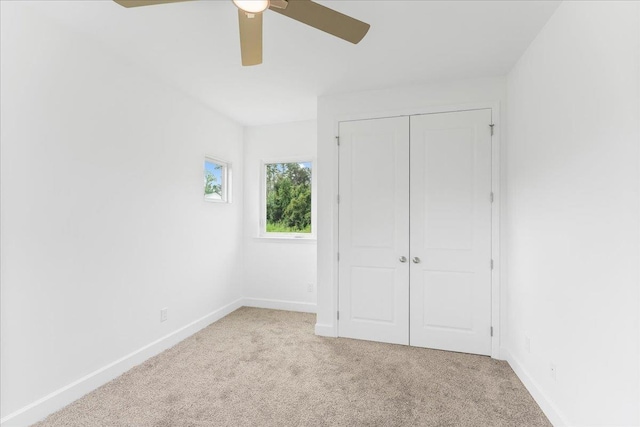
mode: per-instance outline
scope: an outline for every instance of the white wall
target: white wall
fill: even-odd
[[[639,425],[640,419],[639,371],[639,225],[639,70],[638,65],[639,15],[637,2],[564,2],[508,76],[508,280],[509,360],[555,423],[574,425]],[[556,365],[556,380],[552,379],[549,366]],[[530,352],[526,347],[526,337],[530,338]]]
[[[9,416],[51,393],[62,392],[38,404],[29,414],[45,414],[105,381],[132,363],[149,356],[171,340],[151,345],[135,357],[108,365],[219,309],[224,309],[172,337],[173,342],[238,305],[241,296],[242,206],[242,127],[184,96],[134,68],[83,36],[61,27],[36,13],[37,3],[1,1],[1,9],[1,305],[1,400],[3,425],[23,425],[34,418]],[[203,202],[203,156],[207,154],[231,161],[234,169],[234,204],[228,205]],[[168,306],[168,322],[160,323],[159,310]],[[91,373],[96,375],[61,389]]]
[[[483,79],[453,82],[326,96],[320,97],[318,103],[318,233],[318,305],[316,331],[319,335],[336,336],[337,332],[336,312],[337,308],[337,266],[336,262],[337,244],[336,226],[337,220],[337,206],[335,197],[337,190],[338,151],[335,140],[338,121],[370,117],[381,117],[404,114],[415,114],[419,112],[440,111],[450,107],[487,105],[485,103],[503,103],[506,99],[506,78],[489,78]],[[498,139],[501,131],[501,117],[494,117]],[[503,263],[497,261],[497,270]],[[494,325],[498,331],[500,325]]]
[[[245,168],[245,188],[244,244],[245,264],[244,287],[245,305],[303,311],[315,312],[316,298],[316,240],[260,238],[260,218],[262,214],[261,208],[262,162],[281,161],[316,160],[316,121],[300,122],[245,128],[244,164]],[[312,188],[314,207],[316,190]],[[312,212],[313,221],[315,226],[315,212]],[[312,176],[317,171],[312,170]]]

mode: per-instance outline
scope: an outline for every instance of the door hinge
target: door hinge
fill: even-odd
[[[492,271],[494,268],[494,263],[493,258],[490,263],[491,269]]]
[[[493,337],[493,326],[491,326],[490,331],[491,337]]]
[[[495,126],[494,124],[490,124],[489,126],[490,128],[491,136],[495,135],[494,134],[494,126]]]
[[[492,191],[490,194],[490,202],[493,203],[494,201],[494,194]]]
[[[338,146],[340,146],[340,137],[338,136],[335,137],[337,145]]]
[[[339,205],[340,201],[340,196],[338,193],[337,198],[337,202]]]
[[[337,311],[337,319],[338,321],[340,316],[339,315],[339,311]]]

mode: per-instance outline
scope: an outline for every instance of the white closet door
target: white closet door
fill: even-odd
[[[411,116],[411,205],[410,224],[411,242],[410,305],[410,345],[486,355],[491,353],[491,166],[490,110],[473,111]]]
[[[400,117],[340,123],[339,232],[339,336],[400,344],[409,344],[409,216],[409,117]]]

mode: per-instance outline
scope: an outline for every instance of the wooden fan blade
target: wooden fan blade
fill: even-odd
[[[286,16],[350,42],[356,44],[362,40],[370,28],[369,24],[363,22],[321,5],[310,0],[288,0],[288,4],[286,8],[271,7],[270,10]]]
[[[250,14],[238,9],[240,37],[242,61],[242,65],[245,66],[257,65],[262,63],[262,30],[263,18],[262,13]]]
[[[190,0],[113,0],[122,6],[129,8],[131,7],[135,7],[153,5],[170,3],[174,3],[186,1],[192,1]]]

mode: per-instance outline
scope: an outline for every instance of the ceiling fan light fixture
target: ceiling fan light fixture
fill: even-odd
[[[241,57],[243,66],[257,65],[262,63],[263,42],[262,44],[263,13],[268,9],[274,12],[354,44],[359,43],[369,30],[370,25],[315,2],[314,0],[232,0],[237,8],[239,27]],[[187,0],[113,0],[126,8],[133,7],[182,2]]]
[[[233,0],[234,4],[241,10],[245,12],[253,14],[260,13],[264,11],[268,8],[270,4],[269,0]]]

